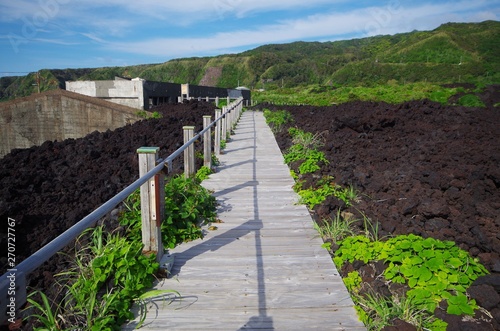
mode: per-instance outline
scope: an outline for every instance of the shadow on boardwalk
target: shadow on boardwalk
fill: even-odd
[[[259,214],[258,193],[258,186],[256,166],[257,161],[256,156],[257,132],[255,125],[255,120],[252,116],[253,120],[253,138],[239,139],[235,139],[235,141],[248,140],[253,139],[253,146],[225,150],[224,154],[245,150],[253,152],[248,154],[248,160],[232,164],[223,165],[218,168],[218,172],[222,172],[247,164],[252,164],[252,180],[248,181],[244,183],[235,185],[214,193],[214,197],[223,197],[228,194],[246,188],[252,188],[253,200],[253,218],[242,224],[219,235],[213,237],[180,253],[172,253],[175,262],[169,278],[175,278],[181,271],[187,261],[209,251],[216,251],[222,247],[236,241],[241,237],[254,232],[255,244],[255,249],[258,290],[258,307],[259,315],[251,317],[239,330],[250,330],[263,329],[270,330],[274,329],[272,317],[268,315],[266,304],[266,290],[264,270],[264,264],[261,245],[261,230],[264,226]],[[232,210],[232,205],[225,204],[224,197],[219,202],[218,214],[228,212]],[[198,299],[194,296],[185,297],[181,296],[172,299],[176,301],[190,302],[188,306],[193,304]]]
[[[204,186],[215,191],[214,195],[219,202],[218,213],[224,222],[218,225],[219,230],[208,232],[205,239],[183,244],[171,251],[175,261],[170,278],[157,284],[156,289],[176,289],[180,294],[176,292],[148,303],[148,315],[143,328],[147,330],[311,330],[366,330],[356,317],[352,301],[327,251],[320,247],[322,242],[313,228],[311,216],[304,205],[296,205],[297,195],[292,191],[293,182],[272,134],[260,113],[246,112],[240,122],[232,140],[228,144],[217,172],[204,182]],[[126,325],[126,330],[138,325],[138,321]]]

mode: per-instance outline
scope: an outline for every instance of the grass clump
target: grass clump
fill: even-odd
[[[458,103],[459,105],[467,107],[486,107],[482,100],[478,97],[475,95],[471,94],[467,94],[459,98]]]
[[[352,217],[342,217],[340,208],[333,219],[327,219],[322,221],[321,226],[314,222],[314,227],[325,242],[328,240],[335,242],[339,241],[347,237],[355,235],[354,224],[358,221]]]
[[[268,109],[264,109],[264,114],[266,121],[266,122],[270,127],[273,133],[277,133],[281,132],[282,128],[285,124],[293,122],[293,117],[290,112],[284,110],[272,111]]]
[[[159,266],[154,255],[146,256],[142,254],[142,243],[134,241],[116,234],[104,234],[102,227],[96,227],[92,232],[90,242],[77,251],[75,257],[74,267],[69,271],[56,275],[56,279],[63,290],[64,294],[60,302],[51,302],[43,292],[32,292],[28,298],[28,302],[33,306],[35,311],[29,318],[35,318],[45,326],[36,330],[119,330],[122,323],[134,317],[130,309],[135,299],[139,297],[152,285],[153,277]]]
[[[306,132],[296,128],[290,128],[288,131],[292,138],[293,144],[284,155],[285,163],[289,165],[294,162],[301,161],[301,163],[298,168],[300,174],[312,173],[320,169],[320,165],[329,163],[324,154],[317,149],[323,145],[321,135],[313,135],[312,133]]]

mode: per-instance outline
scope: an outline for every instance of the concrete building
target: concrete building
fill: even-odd
[[[65,90],[85,95],[102,99],[119,104],[138,109],[148,110],[151,106],[163,103],[171,103],[176,102],[181,93],[181,86],[178,84],[147,81],[139,78],[135,78],[130,80],[117,77],[113,80],[87,81],[67,81]]]
[[[110,101],[119,104],[139,109],[148,110],[153,106],[164,103],[172,103],[188,99],[198,98],[214,100],[217,98],[228,98],[235,99],[242,97],[250,103],[251,97],[250,90],[243,88],[232,89],[194,85],[190,84],[180,84],[150,81],[139,78],[127,79],[116,77],[115,80],[89,81],[66,81],[66,90],[77,93]]]

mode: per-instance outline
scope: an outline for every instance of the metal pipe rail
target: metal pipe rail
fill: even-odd
[[[157,160],[157,165],[88,215],[13,268],[7,270],[7,272],[0,277],[0,326],[7,322],[14,322],[17,315],[17,310],[23,306],[27,300],[27,290],[26,292],[27,275],[39,267],[72,241],[78,237],[83,231],[92,226],[100,219],[110,212],[120,203],[140,187],[145,184],[162,171],[166,164],[169,172],[171,171],[172,161],[177,157],[211,128],[224,118],[228,117],[233,110],[241,111],[243,102],[243,98],[239,98],[226,107],[226,111],[212,122],[205,128],[167,157],[164,159]]]

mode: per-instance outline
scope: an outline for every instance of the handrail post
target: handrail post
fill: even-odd
[[[242,102],[243,101],[238,101],[237,105],[236,106],[236,121],[239,118],[241,110]]]
[[[226,133],[227,137],[230,137],[231,133],[234,110],[232,105],[230,105],[227,107],[228,113],[228,118],[226,122]]]
[[[215,141],[214,152],[216,156],[219,156],[220,154],[221,134],[221,120],[220,120],[216,122],[215,137]],[[217,121],[221,115],[221,111],[220,109],[216,109],[215,112],[215,118]]]
[[[227,108],[228,107],[224,106],[222,108],[222,114],[224,114],[222,119],[221,122],[221,141],[226,141],[227,139],[227,123],[226,125],[227,119],[227,113],[226,115]]]
[[[155,253],[158,262],[162,258],[164,249],[163,248],[161,233],[161,223],[164,217],[164,174],[158,173],[147,182],[140,187],[141,203],[142,233],[143,253]],[[159,149],[158,147],[142,147],[136,150],[139,155],[139,176],[141,177],[155,167]]]
[[[211,168],[211,137],[211,129],[209,129],[204,133],[203,137],[204,145],[204,166],[209,168],[210,170]],[[203,117],[203,126],[205,130],[210,124],[211,120],[211,116],[210,115],[206,115],[204,116]]]
[[[185,149],[184,154],[184,173],[186,178],[188,178],[195,173],[195,165],[194,148],[194,144],[191,144]],[[184,137],[184,144],[185,144],[191,140],[194,136],[194,126],[185,126],[183,127]]]

